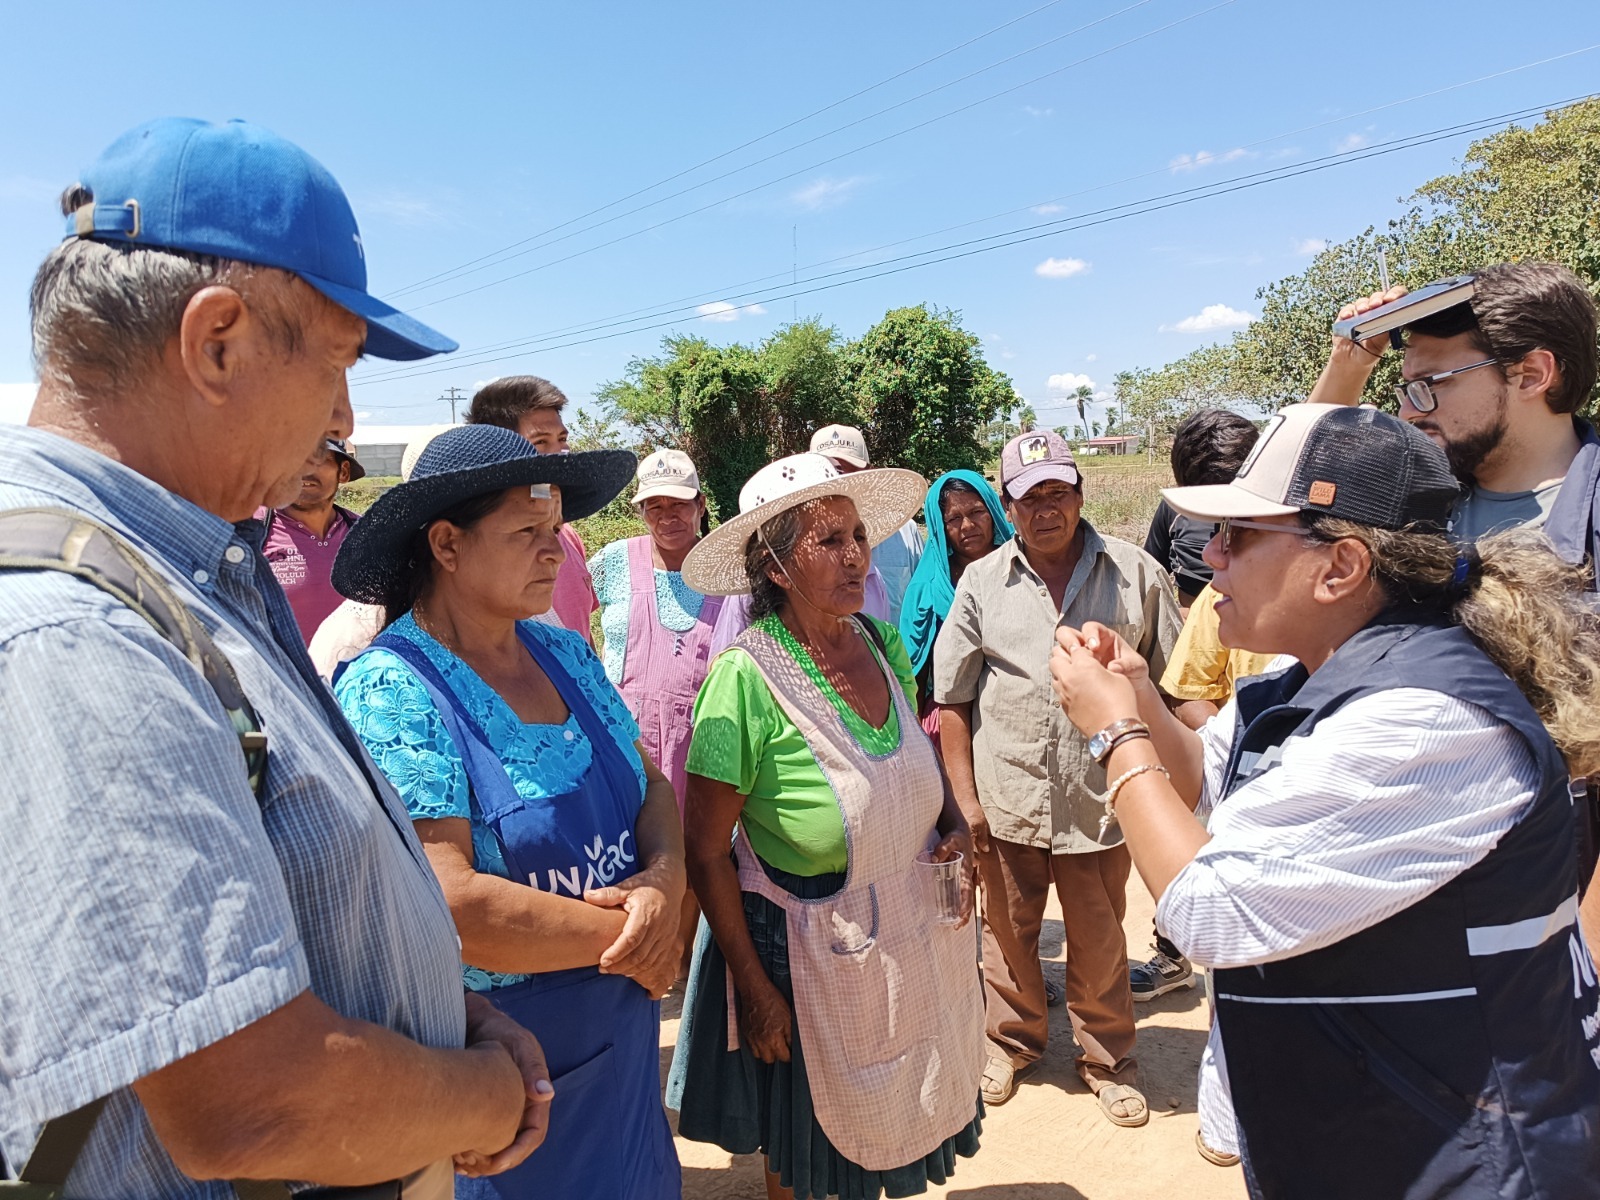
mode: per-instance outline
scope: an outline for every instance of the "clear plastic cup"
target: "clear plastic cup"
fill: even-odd
[[[916,859],[932,902],[936,923],[948,926],[960,925],[962,918],[963,889],[965,872],[963,855],[957,853],[947,861],[935,861],[932,851],[923,851]]]

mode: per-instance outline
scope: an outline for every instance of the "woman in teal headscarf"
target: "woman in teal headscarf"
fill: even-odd
[[[918,682],[920,708],[924,717],[931,709],[931,656],[936,637],[952,605],[956,585],[965,568],[1014,536],[998,496],[981,474],[966,470],[953,470],[935,479],[923,504],[928,540],[901,604],[900,632]]]

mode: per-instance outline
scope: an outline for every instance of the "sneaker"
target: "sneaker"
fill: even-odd
[[[1174,958],[1158,951],[1146,962],[1129,967],[1130,987],[1134,1001],[1148,1001],[1179,988],[1193,987],[1195,983],[1193,970],[1186,958],[1179,956]]]

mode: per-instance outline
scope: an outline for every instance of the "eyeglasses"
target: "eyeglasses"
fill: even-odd
[[[1439,399],[1433,388],[1434,384],[1459,374],[1499,363],[1498,359],[1491,358],[1476,363],[1402,383],[1395,388],[1396,395],[1402,404],[1409,402],[1416,411],[1426,413],[1435,411]]]
[[[1216,535],[1219,540],[1219,547],[1224,555],[1231,555],[1233,530],[1246,529],[1283,534],[1291,534],[1302,538],[1307,536],[1307,532],[1304,528],[1239,519],[1225,518],[1219,522]]]

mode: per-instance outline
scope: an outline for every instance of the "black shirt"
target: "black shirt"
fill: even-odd
[[[1176,513],[1163,498],[1153,516],[1144,549],[1174,576],[1180,596],[1188,603],[1211,581],[1212,569],[1202,559],[1204,547],[1216,531],[1215,523],[1201,521]]]

